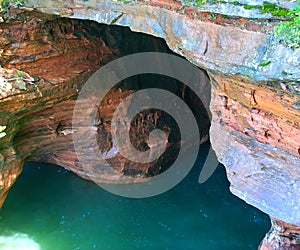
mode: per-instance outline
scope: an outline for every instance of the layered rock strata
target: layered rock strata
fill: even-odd
[[[272,36],[273,27],[278,24],[280,19],[269,14],[263,16],[258,10],[235,12],[236,8],[225,0],[226,8],[203,6],[199,9],[188,7],[180,2],[160,1],[129,2],[97,1],[51,1],[43,2],[31,0],[25,2],[26,9],[35,8],[44,12],[58,15],[73,19],[93,20],[102,23],[129,27],[134,31],[150,34],[165,39],[169,47],[175,52],[183,56],[198,66],[208,71],[212,84],[211,99],[212,125],[210,130],[211,142],[219,161],[225,165],[231,186],[231,191],[242,199],[269,214],[274,222],[271,231],[261,245],[261,249],[299,249],[300,208],[299,210],[300,190],[300,142],[299,133],[300,127],[299,50],[290,49]],[[6,169],[8,165],[22,166],[23,162],[16,156],[17,152],[15,147],[6,146],[5,150],[1,151],[3,162],[2,182],[11,184],[22,169],[17,167],[12,171]],[[18,124],[24,115],[10,115],[6,112],[3,116],[7,116],[7,125],[15,128],[5,139],[8,145],[12,145],[11,141],[20,130],[11,125]],[[5,27],[2,31],[2,46],[15,47],[5,37],[10,33]],[[99,52],[103,59],[103,64],[116,55],[108,47],[105,55]],[[106,37],[106,43],[113,47],[122,41],[108,35]],[[292,7],[290,1],[281,1],[281,7]],[[45,77],[45,87],[51,79],[43,72],[39,77]],[[72,30],[66,29],[66,38],[74,36]],[[29,73],[34,74],[39,69],[48,68],[46,63],[44,68],[40,66]],[[86,73],[78,72],[77,77],[86,77]],[[14,96],[16,103],[22,102],[18,95]],[[15,104],[8,110],[15,110],[20,108]],[[38,110],[42,108],[33,102],[32,106]],[[74,83],[62,91],[70,91]],[[86,43],[86,37],[81,35],[82,43]],[[54,42],[45,40],[47,47]],[[93,64],[86,67],[93,69],[97,68]],[[39,95],[37,89],[32,96]],[[13,50],[9,55],[18,54]],[[250,4],[247,0],[240,4]],[[9,189],[3,188],[3,194]],[[42,94],[43,87],[38,87]],[[22,70],[30,70],[24,66]],[[44,154],[44,160],[49,156]],[[32,36],[32,40],[39,40]]]

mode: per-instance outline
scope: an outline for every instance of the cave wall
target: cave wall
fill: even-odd
[[[300,162],[299,157],[300,140],[299,125],[300,112],[294,104],[299,101],[297,82],[300,76],[299,63],[299,51],[290,49],[275,41],[265,30],[271,31],[276,22],[276,17],[267,16],[265,20],[245,18],[241,16],[233,18],[226,18],[221,14],[211,19],[206,12],[185,7],[183,12],[181,3],[156,1],[124,4],[120,2],[102,1],[53,1],[42,3],[38,1],[31,0],[25,2],[26,6],[32,6],[44,12],[57,14],[71,18],[94,20],[100,23],[128,26],[134,31],[141,32],[164,38],[171,49],[202,68],[208,70],[211,77],[213,87],[211,108],[212,112],[211,142],[219,160],[226,166],[233,193],[272,216],[300,226],[299,193]],[[263,61],[272,61],[267,67],[260,66]],[[252,13],[252,18],[263,18]],[[230,8],[226,8],[226,13],[229,14]],[[283,75],[282,72],[291,72]]]
[[[211,99],[212,125],[210,131],[211,142],[219,161],[225,165],[232,192],[242,199],[267,213],[276,220],[287,222],[298,230],[291,236],[294,240],[299,237],[300,215],[299,203],[300,197],[300,146],[299,75],[299,50],[288,48],[274,39],[272,32],[274,25],[279,23],[279,19],[271,15],[262,16],[259,12],[252,11],[236,14],[236,7],[220,8],[217,15],[211,16],[212,6],[204,6],[197,10],[191,7],[183,6],[181,2],[159,1],[131,2],[127,3],[108,1],[50,1],[44,2],[28,0],[23,8],[29,11],[36,9],[49,14],[55,14],[69,18],[91,20],[101,23],[130,27],[131,30],[149,34],[163,38],[171,49],[201,68],[207,70],[210,77],[212,88]],[[21,170],[17,169],[9,174],[15,178]],[[281,4],[286,7],[291,7],[289,1],[282,1]],[[17,158],[10,157],[9,160],[21,165]],[[261,66],[265,61],[270,61],[269,65]],[[2,179],[11,180],[4,175]],[[13,119],[17,121],[20,117]]]
[[[174,52],[183,56],[201,68],[216,72],[232,75],[238,74],[247,76],[254,80],[292,80],[297,81],[299,77],[299,71],[298,67],[299,59],[297,51],[293,51],[274,41],[270,35],[274,26],[279,23],[276,17],[261,17],[258,11],[249,11],[256,18],[250,19],[241,16],[233,17],[221,14],[211,17],[207,10],[203,9],[199,11],[182,5],[180,1],[146,1],[125,3],[112,1],[51,1],[43,2],[32,0],[26,0],[25,7],[33,7],[44,12],[72,18],[88,20],[94,20],[101,23],[130,27],[132,31],[140,32],[163,38]],[[234,4],[227,8],[231,15],[235,13]],[[259,65],[266,61],[273,62],[265,67]],[[282,4],[291,5],[288,1],[281,1]],[[294,73],[284,75],[282,71]]]
[[[181,83],[173,79],[158,75],[146,76],[141,75],[127,78],[109,91],[99,105],[92,123],[84,121],[74,122],[73,118],[74,106],[79,104],[78,95],[82,87],[93,73],[107,63],[119,57],[137,52],[154,51],[171,53],[164,40],[139,33],[134,33],[127,28],[122,28],[115,26],[109,26],[90,21],[68,19],[35,11],[30,12],[19,9],[12,9],[5,23],[0,24],[2,35],[2,55],[0,59],[0,63],[3,67],[0,71],[2,81],[0,85],[0,124],[6,126],[5,133],[0,142],[1,167],[3,175],[1,184],[0,203],[2,204],[8,191],[20,173],[24,162],[28,160],[53,163],[72,171],[81,177],[101,183],[122,183],[143,182],[165,171],[176,158],[179,150],[180,137],[173,120],[168,117],[167,113],[156,110],[148,110],[139,114],[132,120],[130,137],[136,148],[142,151],[149,149],[149,133],[155,128],[163,130],[169,136],[166,151],[159,159],[144,164],[131,161],[122,156],[115,148],[111,134],[111,126],[113,114],[121,102],[141,86],[163,88],[179,96],[194,110],[201,121],[199,125],[201,139],[196,144],[203,143],[208,140],[209,119],[205,109],[196,102],[191,91],[185,90],[183,96],[182,91],[183,87]],[[84,167],[79,162],[79,151],[75,152],[73,134],[79,134],[80,128],[83,133],[82,138],[76,142],[84,147],[89,144],[89,151],[100,151],[110,166],[100,168],[96,164],[94,158],[84,155],[85,161]],[[90,97],[81,101],[83,106],[79,109],[86,114],[92,114],[95,109],[95,100],[100,96]],[[209,78],[203,71],[203,85],[210,86]],[[90,131],[96,138],[95,143],[87,138],[86,131]],[[192,141],[185,141],[189,148],[194,144],[194,137]],[[92,91],[94,95],[99,92]]]

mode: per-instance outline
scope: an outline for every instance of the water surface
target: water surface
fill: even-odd
[[[107,249],[195,249],[199,250],[222,249],[232,250],[237,249],[256,249],[270,226],[269,218],[258,210],[232,195],[229,191],[229,186],[223,166],[220,164],[213,176],[205,183],[200,185],[197,181],[204,160],[200,155],[192,171],[181,183],[171,190],[161,195],[145,199],[131,199],[116,196],[105,191],[92,182],[83,180],[77,176],[54,165],[26,162],[23,172],[9,193],[8,197],[1,211],[0,228],[0,249],[27,250],[40,250]]]

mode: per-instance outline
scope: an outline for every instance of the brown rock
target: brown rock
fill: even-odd
[[[0,181],[0,207],[8,191],[22,170],[23,164],[26,160],[54,163],[66,168],[86,179],[96,179],[100,182],[112,182],[123,183],[144,181],[145,177],[152,177],[166,170],[177,156],[180,138],[171,138],[172,141],[167,143],[167,150],[161,157],[154,161],[146,164],[137,164],[126,159],[115,150],[111,135],[111,121],[114,112],[122,100],[132,93],[136,88],[134,81],[124,87],[113,89],[106,95],[97,111],[93,124],[77,124],[72,121],[74,105],[80,89],[93,72],[102,66],[101,62],[106,63],[115,58],[117,53],[121,53],[123,49],[112,49],[106,46],[100,34],[106,34],[110,32],[107,27],[96,23],[65,19],[35,12],[27,13],[15,10],[22,23],[12,19],[2,24],[1,29],[6,30],[10,42],[5,48],[0,62],[4,68],[2,73],[5,80],[14,82],[21,78],[26,85],[26,89],[18,86],[6,90],[0,101],[0,107],[1,111],[0,124],[5,124],[7,135],[0,141],[1,167],[0,171],[3,177]],[[131,123],[130,137],[137,149],[146,150],[152,146],[148,139],[150,132],[154,129],[159,128],[171,135],[174,127],[165,113],[151,110],[144,113],[140,113]],[[83,168],[79,163],[78,154],[74,151],[73,136],[83,126],[93,131],[96,139],[95,143],[87,142],[89,146],[88,151],[98,150],[105,156],[105,160],[111,165],[107,168],[95,168],[93,158],[86,157],[88,165]],[[92,113],[95,107],[95,99],[84,100],[82,110],[86,113]],[[125,48],[133,41],[128,40],[121,45]],[[208,128],[203,127],[206,136]],[[80,139],[85,143],[85,135]],[[174,93],[179,90],[175,88]]]
[[[299,227],[295,225],[288,224],[275,218],[271,218],[272,223],[272,227],[271,229],[267,234],[264,239],[261,243],[259,247],[259,250],[298,250],[300,249],[300,227]]]
[[[225,2],[220,3],[220,10],[215,5],[199,11],[168,0],[160,1],[143,1],[126,4],[110,1],[45,1],[27,0],[27,7],[34,7],[46,13],[55,13],[74,18],[94,20],[101,23],[128,26],[134,31],[150,34],[165,39],[171,49],[208,71],[213,86],[211,108],[212,116],[211,141],[220,162],[224,164],[227,170],[232,192],[249,203],[274,217],[273,230],[262,244],[261,249],[279,249],[285,247],[298,247],[293,236],[286,237],[286,231],[298,232],[297,228],[300,224],[299,203],[300,198],[299,123],[299,110],[296,105],[299,101],[299,51],[290,49],[275,41],[270,34],[279,20],[268,13],[257,14],[239,9]],[[7,124],[8,129],[1,152],[5,160],[0,164],[4,182],[2,196],[3,200],[9,187],[20,172],[24,161],[35,155],[35,160],[50,161],[68,167],[83,177],[85,172],[79,166],[70,141],[73,130],[68,127],[71,117],[72,101],[85,79],[102,64],[110,61],[116,54],[123,55],[120,51],[110,49],[105,44],[115,48],[126,47],[126,36],[113,35],[104,28],[105,39],[90,39],[86,31],[78,27],[78,20],[68,22],[47,16],[48,21],[39,24],[32,22],[9,24],[0,24],[2,32],[0,42],[1,47],[5,47],[0,62],[7,67],[17,68],[40,77],[40,81],[24,92],[5,92],[0,103],[2,113],[1,122]],[[111,141],[108,135],[110,118],[105,116],[95,118],[95,123],[103,151],[111,149]],[[121,159],[112,162],[115,172],[139,176],[151,169],[151,173],[156,174],[162,170],[158,168],[134,169]],[[145,118],[143,114],[136,122],[136,132],[144,128],[139,125]],[[278,1],[279,6],[291,8],[292,1]],[[160,115],[154,112],[152,125],[159,123]],[[53,150],[53,141],[59,144],[53,157],[49,155]],[[121,101],[118,96],[113,102],[108,110]],[[138,138],[138,146],[142,147],[144,138]],[[183,98],[187,95],[182,87],[179,91]],[[260,66],[266,59],[271,62],[264,67]],[[211,17],[210,11],[216,8],[218,12]],[[255,18],[267,18],[262,23]],[[28,18],[22,13],[19,20]],[[154,42],[154,47],[159,48],[161,44]],[[76,88],[70,88],[77,83]],[[33,151],[29,145],[34,145]],[[279,221],[285,221],[284,225]]]

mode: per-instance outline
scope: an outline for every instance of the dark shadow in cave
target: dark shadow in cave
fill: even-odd
[[[267,216],[230,194],[224,168],[219,167],[213,176],[204,185],[199,185],[198,180],[199,173],[208,152],[209,142],[201,148],[198,160],[193,169],[184,181],[171,190],[159,196],[146,199],[130,199],[115,196],[100,189],[93,183],[82,180],[68,171],[58,170],[52,165],[37,163],[26,163],[24,171],[9,195],[7,201],[3,207],[1,225],[3,235],[21,232],[27,234],[41,244],[44,249],[125,249],[133,249],[137,248],[148,249],[256,249],[264,234],[270,226]],[[115,49],[118,57],[134,53],[151,51],[171,53],[164,40],[140,33],[131,32],[129,28],[102,25],[89,21],[80,21],[80,25],[84,26],[88,33],[97,37],[101,36],[107,45]],[[208,116],[201,102],[189,88],[185,88],[184,84],[164,76],[147,74],[135,76],[115,87],[135,91],[143,88],[162,87],[176,94],[189,105],[198,120],[199,129],[203,125],[209,129]],[[134,169],[128,168],[122,173],[135,175]],[[148,149],[145,144],[135,145],[142,150]],[[174,132],[170,141],[180,140]],[[176,124],[169,117],[165,117],[168,124]],[[84,36],[87,34],[75,32],[74,36]],[[161,173],[154,171],[153,175]]]
[[[177,144],[181,141],[180,132],[173,118],[164,111],[161,112],[158,122],[151,120],[159,111],[149,108],[135,116],[131,123],[130,137],[134,147],[140,151],[145,151],[149,149],[147,142],[150,132],[155,129],[160,129],[167,133],[169,131],[168,142],[172,144],[154,165],[145,170],[145,165],[129,162],[124,158],[112,159],[107,160],[115,171],[122,171],[122,174],[132,176],[142,176],[149,177],[157,175],[163,172],[169,168],[175,160],[180,148]],[[196,119],[200,133],[202,138],[209,135],[208,134],[210,124],[209,115],[200,98],[186,84],[167,76],[156,74],[140,74],[128,78],[119,83],[108,92],[106,96],[119,90],[135,92],[141,90],[151,88],[156,88],[166,90],[174,94],[188,105]],[[133,32],[128,28],[120,27],[116,26],[100,25],[95,22],[82,21],[89,25],[89,31],[93,34],[99,35],[103,39],[107,46],[114,48],[117,57],[120,57],[135,53],[148,52],[157,52],[170,54],[180,56],[171,51],[163,39],[140,33]],[[105,115],[101,115],[101,110],[108,103],[114,101],[108,98],[103,98],[103,106],[100,105],[98,113],[99,119],[98,134],[99,132],[98,142],[99,148],[103,148],[103,144],[113,149],[113,142],[110,134],[105,127],[106,125],[111,126]],[[210,85],[208,76],[204,70],[206,78],[203,85],[209,93],[206,103],[209,103],[210,97]],[[199,147],[200,139],[187,142],[192,146]],[[126,161],[125,166],[120,170],[118,164],[121,161]],[[142,127],[138,123],[139,117],[142,117]],[[135,128],[134,124],[137,124]]]

